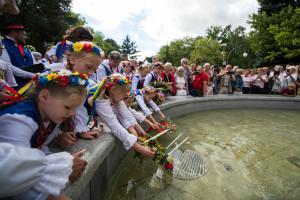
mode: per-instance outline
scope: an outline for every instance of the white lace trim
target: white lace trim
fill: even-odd
[[[61,193],[60,192],[65,186],[69,179],[69,177],[72,171],[73,160],[73,156],[66,152],[62,152],[60,153],[56,153],[46,156],[47,162],[46,166],[38,184],[33,188],[44,193],[46,193],[57,196]]]

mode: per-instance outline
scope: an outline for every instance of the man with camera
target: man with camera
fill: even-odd
[[[286,75],[285,75],[283,80],[282,83],[282,87],[281,85],[282,90],[287,88],[289,84],[294,83],[296,83],[297,78],[296,67],[294,66],[288,66],[286,70]]]
[[[192,86],[190,90],[190,95],[196,97],[196,96],[203,97],[204,97],[207,91],[207,88],[208,76],[205,74],[202,66],[198,66],[196,72],[194,72],[192,79]]]
[[[227,65],[225,71],[221,71],[217,76],[218,83],[217,88],[219,94],[232,94],[232,84],[235,80],[235,77],[233,76],[234,72],[231,71],[232,69],[231,65]]]

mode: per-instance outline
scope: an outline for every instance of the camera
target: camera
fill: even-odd
[[[228,74],[236,74],[232,71],[229,71]]]
[[[200,73],[196,71],[192,73],[194,74],[192,75],[198,75]]]
[[[279,75],[280,73],[280,71],[276,71],[275,70],[274,75]]]
[[[287,73],[290,73],[290,69],[287,69]]]
[[[147,62],[152,63],[152,57],[148,57],[147,60]]]
[[[215,71],[218,75],[219,73],[219,68],[215,69],[214,68],[214,73]]]
[[[185,62],[183,63],[187,65],[189,63],[187,61],[183,61]]]

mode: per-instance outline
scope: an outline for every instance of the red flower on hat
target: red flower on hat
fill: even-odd
[[[84,74],[80,73],[79,72],[80,77],[84,78],[85,79],[88,77]]]
[[[32,81],[36,84],[38,84],[39,75],[38,77],[37,73],[32,79]]]
[[[171,163],[166,165],[163,167],[166,169],[173,169],[173,165]]]
[[[92,51],[92,45],[88,43],[84,43],[83,50],[84,50],[88,53]]]
[[[113,79],[113,82],[116,84],[120,83],[119,82],[118,78],[114,78],[116,79]]]
[[[66,76],[60,76],[56,79],[58,79],[58,84],[64,86],[68,85],[69,81],[70,83],[70,78],[69,77],[65,75]]]

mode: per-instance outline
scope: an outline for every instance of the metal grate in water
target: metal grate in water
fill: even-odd
[[[204,157],[201,155],[193,151],[187,149],[185,150],[176,149],[172,154],[173,162],[173,171],[165,170],[163,167],[163,171],[168,174],[174,178],[181,179],[187,179],[185,180],[191,179],[195,179],[200,177],[204,175],[208,170],[208,164]]]

